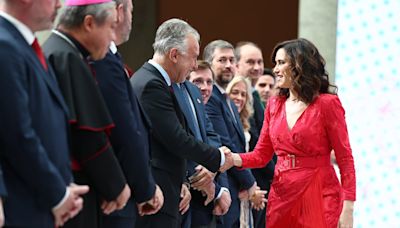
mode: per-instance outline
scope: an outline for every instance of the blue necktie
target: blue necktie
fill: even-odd
[[[192,110],[192,105],[190,101],[188,100],[190,99],[185,84],[181,83],[183,84],[180,84],[180,89],[182,93],[182,95],[185,101],[187,109],[186,110],[188,113],[189,119],[187,120],[191,122],[188,124],[191,124],[193,129],[194,129],[194,135],[198,140],[203,141],[200,131],[198,122],[195,117],[194,115],[195,113],[193,109]],[[194,107],[194,104],[193,105]]]

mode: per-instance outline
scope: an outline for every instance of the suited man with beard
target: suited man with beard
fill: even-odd
[[[203,54],[203,59],[210,64],[215,76],[215,83],[213,88],[211,97],[206,106],[207,113],[216,131],[220,136],[222,145],[226,146],[235,152],[245,152],[245,138],[243,129],[237,109],[232,100],[227,97],[225,90],[227,85],[232,79],[236,71],[236,60],[234,54],[234,48],[229,42],[222,40],[215,40],[206,45]],[[252,196],[256,192],[257,184],[250,170],[239,170],[235,168],[227,170],[228,177],[229,189],[231,194],[232,202],[228,212],[224,216],[224,224],[219,227],[239,227],[240,205],[239,193],[243,191]]]

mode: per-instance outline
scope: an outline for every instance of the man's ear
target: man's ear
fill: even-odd
[[[177,63],[178,61],[179,50],[176,48],[172,48],[171,50],[170,48],[169,54],[168,56],[170,60],[174,63]]]
[[[124,6],[123,4],[119,4],[116,9],[117,11],[117,23],[120,23],[124,21]]]
[[[93,30],[95,25],[95,21],[93,16],[91,15],[86,15],[83,21],[82,26],[84,30],[85,31],[89,32]]]

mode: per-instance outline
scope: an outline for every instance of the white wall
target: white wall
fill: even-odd
[[[357,180],[357,199],[355,211],[355,227],[384,227],[388,228],[400,227],[400,93],[400,12],[400,0],[339,0],[336,60],[336,83],[339,87],[339,95],[345,108],[350,137],[356,164]]]

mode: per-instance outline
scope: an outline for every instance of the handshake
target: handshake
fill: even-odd
[[[242,165],[242,161],[239,155],[239,154],[231,152],[231,150],[225,146],[223,146],[218,149],[223,152],[225,156],[225,163],[221,166],[219,170],[220,172],[224,172],[234,166],[241,167]]]

